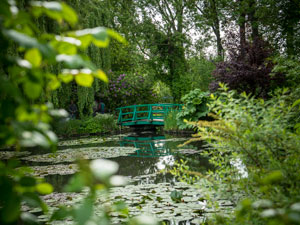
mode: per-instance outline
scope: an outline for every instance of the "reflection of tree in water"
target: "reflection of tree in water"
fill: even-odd
[[[44,177],[45,181],[49,183],[54,187],[54,191],[57,192],[63,192],[63,189],[73,175],[74,174],[68,175],[63,175],[56,174],[52,175],[48,175]]]
[[[175,160],[180,161],[181,158],[183,161],[187,161],[187,165],[189,166],[189,170],[198,172],[203,173],[209,170],[214,170],[213,166],[210,164],[208,158],[206,158],[198,154],[195,154],[191,155],[177,155],[175,156]]]
[[[145,175],[156,173],[158,169],[156,165],[159,160],[159,158],[152,157],[146,158],[132,157],[119,157],[117,158],[111,159],[119,164],[119,170],[118,174],[126,176],[133,176],[131,177]]]
[[[198,142],[193,142],[189,144],[182,147],[182,149],[186,150],[187,149],[191,149],[197,151],[198,153],[192,154],[187,155],[179,154],[176,155],[175,158],[179,162],[181,158],[183,161],[187,161],[187,165],[189,166],[189,170],[191,171],[195,171],[203,173],[209,170],[214,170],[214,167],[209,163],[209,159],[207,157],[203,157],[202,155],[198,154],[206,148],[206,143],[202,141],[196,141]]]

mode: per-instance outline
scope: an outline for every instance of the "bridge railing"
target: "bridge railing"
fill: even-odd
[[[181,110],[182,106],[181,104],[161,103],[163,104],[152,104],[136,105],[128,106],[117,108],[117,110],[119,113],[118,120],[118,124],[123,125],[121,124],[134,125],[139,122],[143,121],[145,125],[147,123],[151,124],[154,121],[163,123],[164,117],[164,115],[170,111],[171,110],[177,109]]]

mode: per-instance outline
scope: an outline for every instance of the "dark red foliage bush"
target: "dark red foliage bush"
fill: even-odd
[[[276,87],[281,86],[284,82],[284,76],[281,74],[270,74],[274,66],[270,58],[272,56],[273,52],[267,43],[261,39],[257,39],[252,42],[247,42],[243,48],[239,46],[237,41],[232,41],[227,44],[229,54],[227,60],[223,62],[219,62],[216,66],[216,68],[213,73],[214,81],[210,85],[210,91],[216,91],[219,87],[219,82],[227,84],[230,89],[253,94],[254,96],[266,98],[269,92]],[[232,38],[232,40],[237,40],[236,38]]]

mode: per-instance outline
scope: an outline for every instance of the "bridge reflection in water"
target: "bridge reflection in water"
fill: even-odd
[[[168,147],[165,136],[154,136],[144,137],[138,136],[140,137],[134,136],[126,136],[128,137],[123,137],[120,142],[121,147],[122,146],[133,147],[137,148],[137,151],[133,154],[132,154],[128,156],[139,157],[157,157],[173,155],[171,148]]]

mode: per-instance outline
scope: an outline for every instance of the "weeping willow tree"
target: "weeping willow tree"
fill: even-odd
[[[58,108],[67,108],[72,100],[77,104],[78,110],[80,118],[91,115],[93,111],[93,105],[95,97],[102,89],[106,88],[104,83],[98,80],[95,80],[91,88],[84,87],[82,86],[78,86],[74,81],[70,83],[62,85],[59,89],[51,93],[49,97],[54,104]],[[77,12],[79,19],[79,28],[82,29],[102,26],[107,27],[111,27],[110,16],[107,12],[107,1],[87,0],[70,0],[66,2]],[[100,49],[92,44],[84,53],[89,56],[90,60],[98,67],[103,69],[104,71],[108,71],[111,67],[110,52],[110,48],[102,48]],[[50,31],[56,33],[60,32],[53,22],[44,19],[38,22],[40,27],[43,31]],[[53,68],[54,72],[60,68]]]

